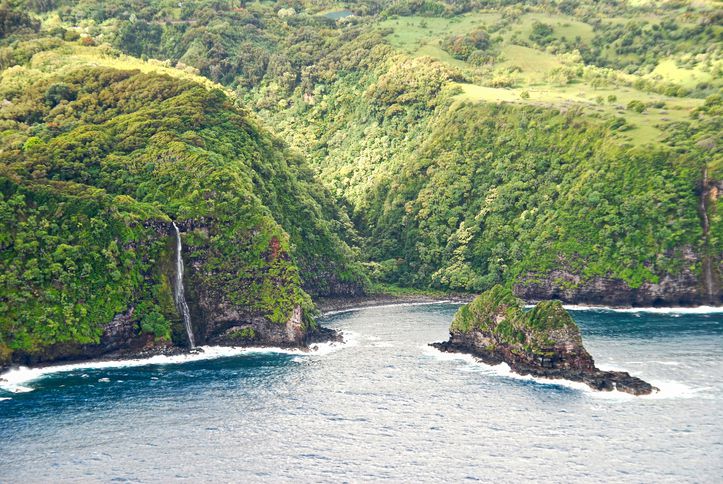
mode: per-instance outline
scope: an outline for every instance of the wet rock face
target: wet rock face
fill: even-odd
[[[130,308],[127,312],[116,315],[111,322],[105,325],[99,343],[93,344],[60,343],[46,347],[32,353],[22,352],[14,352],[12,360],[4,366],[0,365],[0,372],[14,365],[30,366],[53,362],[85,360],[104,357],[113,358],[119,358],[137,356],[143,354],[156,354],[172,352],[172,346],[170,342],[158,341],[151,335],[142,333],[138,322],[134,316],[134,309]]]
[[[507,363],[514,372],[524,375],[583,382],[595,390],[616,390],[638,395],[645,395],[657,391],[655,387],[625,372],[603,371],[596,368],[592,357],[583,346],[579,329],[559,301],[543,301],[530,311],[524,312],[522,302],[508,290],[497,286],[458,310],[450,329],[450,338],[447,342],[431,344],[440,351],[469,353],[488,364]]]
[[[285,324],[274,323],[261,316],[239,310],[228,306],[224,312],[215,311],[201,323],[204,327],[203,337],[206,344],[238,346],[253,345],[284,347],[300,347],[305,345],[307,334],[302,318],[302,310],[298,305],[293,311],[291,316]]]
[[[542,277],[530,276],[515,286],[514,291],[517,296],[528,301],[535,301],[557,299],[567,303],[618,306],[690,306],[704,304],[723,304],[722,296],[718,290],[711,300],[704,292],[700,281],[689,269],[676,276],[665,275],[656,283],[645,282],[638,288],[632,288],[622,280],[598,277],[582,282],[579,276],[563,270],[555,270]]]
[[[182,251],[186,266],[184,273],[185,297],[189,305],[193,335],[197,344],[242,346],[246,345],[303,348],[311,343],[340,340],[336,331],[309,326],[305,323],[303,308],[289,297],[285,301],[288,314],[285,321],[272,321],[268,314],[241,302],[233,302],[230,293],[246,291],[251,293],[254,289],[249,286],[252,281],[236,275],[237,267],[232,265],[224,272],[207,266],[209,256],[219,256],[206,246],[189,247],[184,243]],[[30,366],[54,362],[86,360],[100,358],[126,358],[183,352],[187,350],[185,329],[182,336],[174,337],[173,342],[156,340],[155,336],[142,333],[138,317],[132,306],[124,313],[118,314],[104,328],[98,344],[59,343],[31,352],[18,351],[6,356],[0,353],[0,373],[14,365]],[[161,261],[160,271],[167,280],[174,281],[177,268],[175,261],[175,230],[172,222],[164,220],[149,220],[142,223],[144,227],[152,230],[159,239],[167,239],[169,244],[168,260]],[[182,232],[194,231],[201,240],[207,240],[211,235],[213,219],[201,217],[197,219],[178,221],[177,225]],[[339,281],[330,272],[324,286],[324,292],[358,295],[361,286]],[[278,239],[272,238],[267,263],[277,260],[290,261],[290,256],[282,251]],[[294,282],[281,274],[272,282],[276,287],[293,289]],[[137,249],[137,243],[127,245],[126,249]],[[188,257],[193,250],[195,257]],[[278,295],[284,296],[283,289]]]
[[[188,285],[187,299],[191,310],[192,327],[197,344],[226,345],[249,345],[254,344],[268,346],[293,347],[303,346],[307,332],[303,322],[303,309],[297,305],[292,311],[286,323],[271,322],[265,315],[246,307],[231,302],[221,287],[197,285]]]
[[[194,231],[195,236],[182,245],[185,268],[184,277],[185,297],[190,308],[192,330],[197,344],[228,345],[237,346],[250,345],[288,347],[306,347],[315,330],[305,323],[303,300],[296,291],[298,284],[290,255],[275,236],[270,238],[267,250],[261,255],[263,267],[249,267],[248,262],[234,259],[233,254],[222,253],[207,242],[217,234],[218,227],[207,225],[208,219],[177,222],[182,230]],[[330,276],[326,287],[335,287],[338,281]],[[239,247],[248,242],[241,237],[236,241]],[[266,293],[260,294],[262,285],[266,287]]]

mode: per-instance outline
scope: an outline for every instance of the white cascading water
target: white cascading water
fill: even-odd
[[[173,226],[175,230],[177,245],[176,269],[175,300],[178,309],[181,313],[191,348],[195,347],[194,335],[192,329],[190,312],[184,294],[183,276],[184,268],[182,258],[182,245],[180,232],[174,221]]]

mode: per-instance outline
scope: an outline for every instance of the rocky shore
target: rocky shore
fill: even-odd
[[[379,294],[349,297],[329,297],[319,298],[315,300],[317,306],[322,315],[326,315],[355,309],[400,304],[430,304],[448,302],[464,304],[470,302],[474,297],[473,295],[454,293],[454,294],[435,296],[421,294],[401,295]]]
[[[141,331],[139,323],[132,310],[117,316],[105,326],[103,334],[97,344],[59,344],[46,347],[32,354],[17,352],[10,361],[0,362],[0,374],[15,366],[35,367],[74,362],[134,359],[162,355],[170,356],[190,352],[179,324],[175,326],[173,341],[159,340]],[[343,341],[343,336],[338,331],[320,326],[307,329],[297,309],[286,324],[272,323],[262,317],[231,310],[222,304],[214,306],[211,311],[194,311],[194,329],[199,345],[239,347],[271,347],[308,349],[319,343]],[[508,363],[519,374],[582,381],[598,390],[620,390],[635,394],[651,393],[653,387],[623,372],[607,372],[596,369],[588,353],[589,365],[584,357],[577,362],[583,367],[593,365],[584,375],[578,369],[561,367],[561,362],[569,360],[569,356],[543,359],[538,361],[522,358],[519,352],[499,345],[494,349],[477,343],[481,337],[474,332],[468,333],[453,331],[449,341],[431,345],[442,351],[470,353],[488,364]],[[393,295],[389,294],[356,295],[316,298],[315,302],[322,316],[355,309],[400,304],[431,304],[445,302],[465,304],[473,301],[474,295],[459,293],[437,295],[417,294]],[[523,302],[510,293],[517,306],[522,307]],[[196,308],[198,300],[194,297],[191,301],[192,310]],[[566,312],[562,318],[572,320]],[[557,302],[559,312],[565,310]]]
[[[42,367],[70,363],[141,359],[160,355],[171,356],[201,351],[201,348],[189,348],[184,340],[176,342],[155,338],[151,335],[142,332],[138,321],[133,318],[133,311],[118,315],[106,326],[98,344],[76,344],[70,343],[51,345],[33,353],[15,352],[11,360],[0,363],[0,375],[14,367]],[[213,338],[201,340],[202,345],[237,347],[257,347],[296,348],[302,350],[312,349],[316,344],[330,342],[343,342],[343,335],[335,330],[319,326],[301,330],[301,321],[293,319],[286,324],[274,324],[261,319],[237,326],[232,326],[223,333]]]
[[[536,301],[556,299],[569,304],[583,304],[616,307],[691,307],[703,305],[720,306],[723,302],[723,297],[717,277],[712,277],[706,289],[699,276],[687,268],[677,275],[663,275],[657,283],[645,282],[638,287],[633,288],[623,280],[597,276],[585,281],[576,273],[562,269],[556,269],[546,274],[529,274],[521,279],[513,288],[515,295],[526,301]],[[698,260],[694,256],[686,252],[686,261],[692,265]],[[710,273],[717,274],[717,270]]]
[[[637,395],[647,395],[659,390],[648,383],[625,372],[600,370],[595,366],[593,358],[584,347],[578,327],[559,301],[542,301],[529,311],[523,311],[523,303],[508,290],[497,286],[476,298],[457,312],[450,328],[450,337],[448,341],[431,345],[441,351],[467,353],[490,365],[505,363],[516,373],[551,379],[562,379],[584,383],[596,390],[610,391],[615,390]]]

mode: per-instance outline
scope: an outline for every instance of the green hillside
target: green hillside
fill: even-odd
[[[182,221],[190,227],[184,237],[199,268],[192,275],[199,283],[215,285],[236,303],[280,322],[297,303],[310,308],[309,295],[356,295],[366,280],[422,288],[483,291],[499,283],[530,297],[552,296],[574,301],[637,304],[720,303],[722,154],[720,149],[723,27],[717,2],[540,2],[410,0],[349,2],[121,1],[12,0],[0,6],[0,41],[3,205],[2,343],[12,349],[68,340],[92,341],[104,321],[133,303],[151,330],[168,338],[175,317],[158,261],[169,255],[165,240],[149,221]]]
[[[186,337],[171,334],[178,319],[169,284],[173,246],[168,244],[172,219],[184,228],[184,244],[190,248],[190,265],[200,269],[189,276],[193,285],[222,291],[224,299],[275,322],[285,323],[297,305],[306,308],[308,325],[314,312],[308,294],[326,294],[337,284],[355,292],[364,279],[344,238],[350,235],[343,218],[300,157],[290,153],[220,90],[149,68],[145,74],[113,55],[108,68],[104,52],[48,40],[47,49],[34,54],[26,65],[8,68],[0,74],[1,163],[2,244],[0,302],[0,347],[6,357],[13,351],[32,352],[53,344],[97,342],[105,324],[117,314],[133,308],[143,330],[165,339]],[[15,53],[28,44],[15,44]]]

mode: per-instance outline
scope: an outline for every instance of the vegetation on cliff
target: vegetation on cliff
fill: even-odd
[[[545,378],[562,379],[584,382],[593,389],[606,391],[617,390],[637,395],[647,395],[658,390],[652,385],[625,372],[605,371],[596,368],[593,358],[584,347],[580,330],[575,322],[559,301],[549,300],[540,302],[531,310],[525,311],[522,302],[509,290],[498,285],[475,298],[472,302],[458,310],[450,327],[450,341],[430,345],[442,351],[470,353],[485,363],[496,365],[504,362],[514,371],[523,375],[532,375]]]
[[[106,42],[131,55],[158,59],[184,73],[198,73],[233,90],[290,144],[308,156],[311,165],[355,223],[364,259],[376,281],[408,286],[481,292],[500,282],[510,287],[547,279],[555,268],[575,276],[554,285],[584,285],[596,277],[621,280],[631,289],[689,272],[700,278],[706,261],[710,259],[716,294],[720,278],[720,198],[714,195],[705,206],[711,229],[704,233],[700,210],[702,175],[706,168],[710,187],[721,179],[720,121],[721,35],[716,9],[709,5],[550,4],[544,1],[515,6],[504,2],[354,2],[351,17],[327,15],[335,5],[322,2],[197,2],[191,3],[60,2],[25,2],[48,30],[85,44]]]
[[[547,356],[552,355],[552,349],[556,343],[552,338],[558,333],[564,333],[581,346],[582,342],[576,323],[558,301],[542,301],[529,311],[525,311],[523,304],[511,291],[497,284],[491,289],[478,296],[470,303],[460,308],[456,314],[450,327],[451,332],[468,333],[477,331],[494,336],[495,344],[504,344],[514,352],[535,354]]]
[[[162,261],[170,256],[162,227],[172,219],[180,222],[194,281],[222,289],[229,301],[281,322],[296,304],[311,306],[307,295],[356,294],[368,275],[378,284],[480,292],[500,284],[509,288],[546,280],[559,287],[591,285],[596,278],[614,279],[633,289],[683,275],[701,297],[689,302],[720,302],[721,216],[721,30],[717,6],[706,3],[642,3],[464,1],[360,1],[346,6],[354,15],[335,15],[336,2],[150,1],[9,0],[0,4],[0,154],[2,181],[2,293],[0,297],[0,347],[5,354],[65,341],[94,341],[104,320],[133,305],[144,329],[167,339],[175,317]]]
[[[169,243],[171,219],[181,224],[191,263],[198,268],[192,282],[215,288],[235,304],[278,323],[286,323],[296,306],[313,309],[306,291],[324,293],[331,280],[356,286],[364,281],[343,238],[349,235],[342,216],[301,159],[288,151],[220,90],[165,75],[95,66],[84,57],[88,51],[62,43],[35,56],[29,66],[7,69],[1,73],[0,221],[1,227],[0,345],[4,358],[14,351],[32,352],[57,343],[96,343],[105,325],[117,314],[133,308],[143,330],[164,338],[171,336],[171,321],[179,319],[172,302],[167,266],[173,255]],[[103,52],[93,52],[101,64]]]

